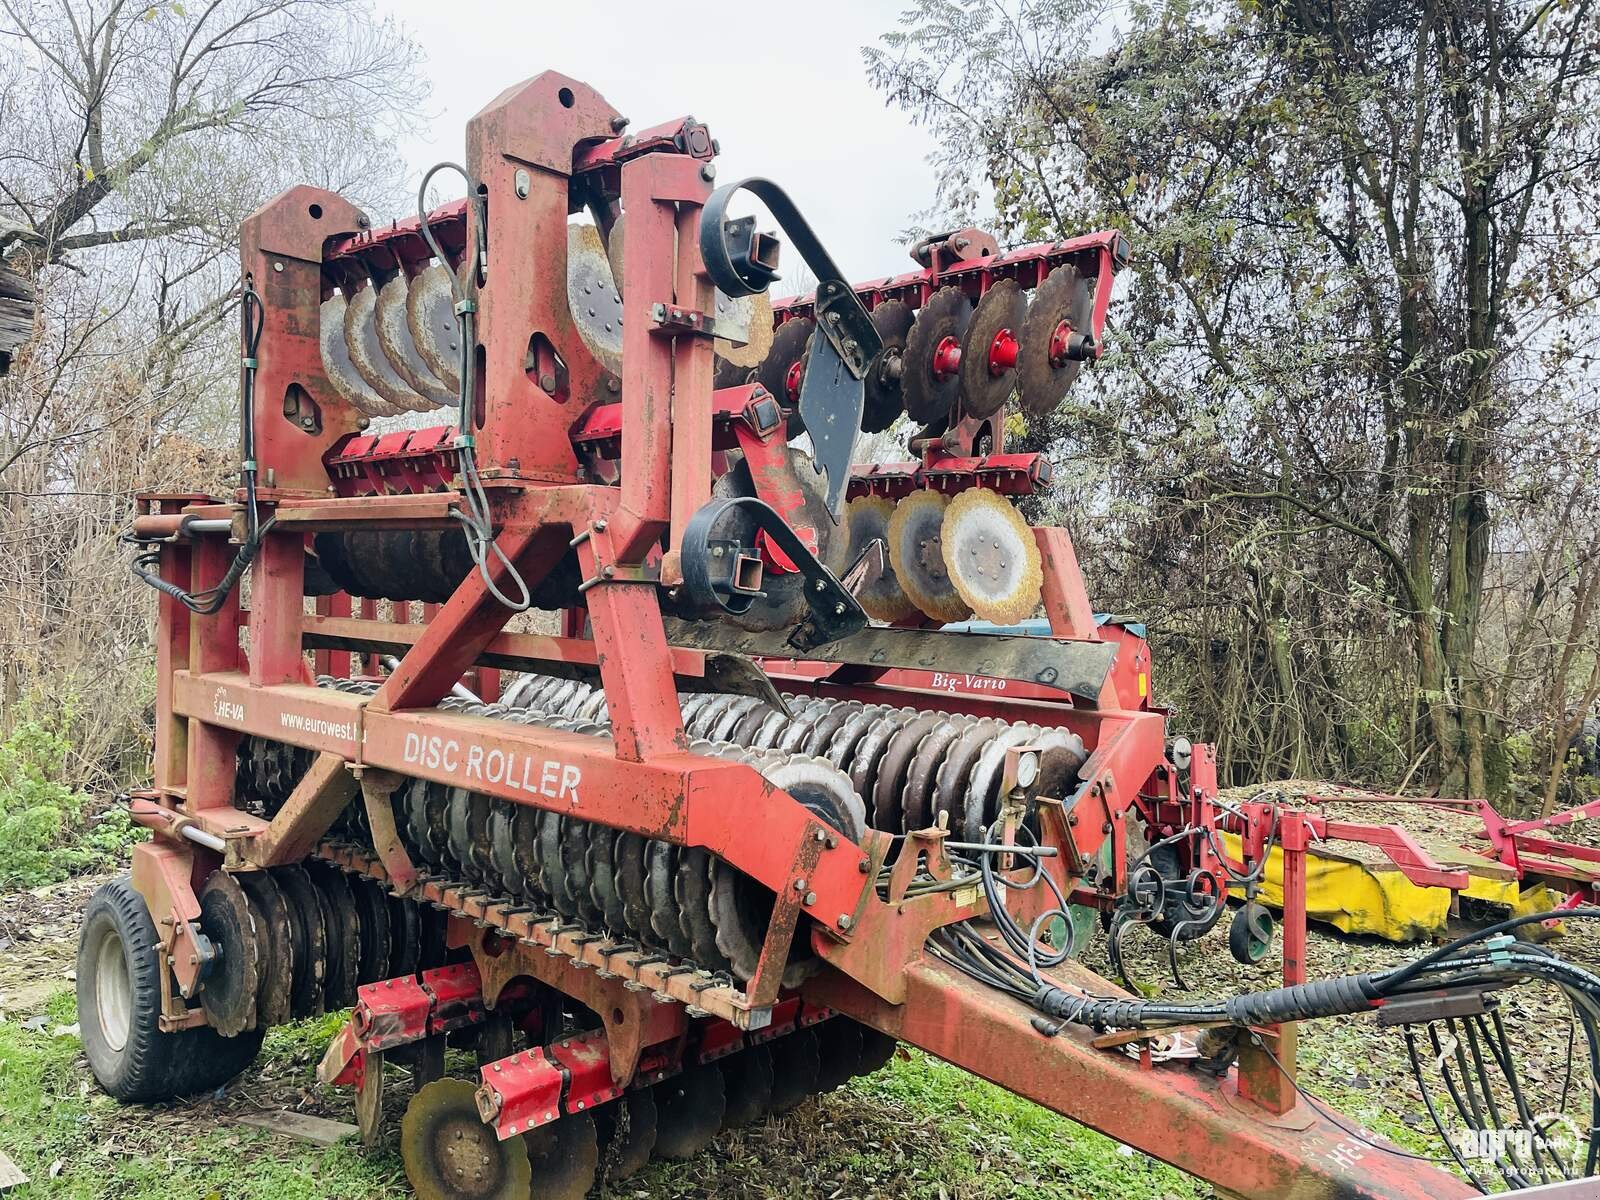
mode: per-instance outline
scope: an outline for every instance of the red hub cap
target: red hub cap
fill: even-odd
[[[995,335],[989,348],[988,367],[990,375],[997,377],[1016,366],[1020,345],[1010,328],[1001,328]],[[1055,344],[1052,340],[1052,351]]]
[[[936,348],[933,358],[932,366],[934,377],[938,380],[942,381],[953,376],[958,372],[961,360],[961,349],[959,341],[954,336],[945,336]]]

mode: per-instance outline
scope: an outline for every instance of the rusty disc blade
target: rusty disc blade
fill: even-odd
[[[879,764],[873,790],[873,827],[883,832],[900,833],[904,827],[902,801],[906,779],[912,761],[925,737],[938,726],[947,722],[948,715],[941,712],[930,712],[918,715],[899,728],[889,740]]]
[[[400,1149],[406,1176],[419,1200],[528,1200],[532,1175],[527,1146],[521,1137],[498,1140],[494,1130],[481,1121],[475,1100],[476,1086],[462,1079],[439,1079],[419,1089],[408,1104],[402,1119]]]
[[[623,906],[624,927],[630,935],[641,938],[649,937],[649,905],[645,883],[645,863],[647,852],[647,841],[639,834],[629,831],[621,833],[616,849],[617,883]]]
[[[941,526],[941,551],[948,578],[962,599],[978,617],[1002,626],[1014,625],[1028,618],[1042,601],[1042,561],[1034,534],[1013,505],[1004,497],[987,489],[973,488],[959,494],[947,507]]]
[[[772,1052],[768,1045],[763,1044],[749,1047],[718,1061],[723,1076],[725,1096],[723,1128],[738,1128],[751,1124],[765,1116],[771,1109],[775,1078]]]
[[[774,338],[773,313],[769,296],[765,291],[734,298],[717,291],[714,300],[717,337],[714,344],[717,355],[735,366],[748,370],[758,366],[770,350]]]
[[[657,1116],[653,1089],[642,1088],[627,1092],[614,1103],[603,1106],[595,1111],[597,1130],[601,1144],[600,1168],[602,1183],[627,1180],[647,1165],[654,1150],[657,1134]]]
[[[935,362],[941,347],[948,338],[960,345],[972,317],[972,304],[958,288],[944,287],[935,292],[918,311],[907,337],[901,368],[901,385],[906,411],[912,420],[924,425],[945,421],[951,417],[961,390],[960,372],[954,371],[942,376],[936,373]]]
[[[451,282],[451,268],[436,261],[409,281],[406,299],[406,319],[413,343],[423,362],[450,393],[458,395],[460,387],[460,329]]]
[[[592,902],[602,915],[605,927],[618,934],[625,932],[626,926],[623,904],[617,881],[615,853],[618,832],[607,827],[594,825],[590,828],[588,851],[589,855],[588,870]]]
[[[707,1146],[722,1126],[726,1100],[722,1074],[713,1063],[690,1067],[678,1075],[655,1085],[654,1092],[657,1114],[657,1135],[655,1153],[662,1158],[679,1161],[691,1158]]]
[[[350,883],[357,916],[359,950],[358,983],[363,984],[381,981],[386,978],[390,955],[390,922],[387,894],[373,881],[356,876]]]
[[[269,1026],[286,1023],[292,1018],[292,993],[294,977],[294,946],[287,903],[272,876],[266,871],[248,871],[238,873],[238,881],[258,916],[257,937],[267,956],[261,970],[258,993],[258,1025]]]
[[[410,278],[402,272],[395,275],[379,288],[375,308],[375,324],[380,346],[394,369],[416,393],[437,406],[456,404],[459,396],[432,372],[422,358],[412,337],[407,319]]]
[[[401,410],[374,390],[352,363],[344,332],[344,322],[347,302],[343,295],[336,293],[321,303],[319,315],[320,355],[324,374],[338,395],[359,412],[369,417],[391,415]]]
[[[343,332],[351,363],[364,380],[384,399],[401,411],[425,411],[434,407],[433,402],[418,394],[396,370],[380,343],[376,320],[377,288],[369,285],[358,289],[348,296],[345,309]]]
[[[1030,742],[1037,729],[1029,725],[1012,725],[1002,730],[983,749],[969,775],[964,803],[959,814],[962,819],[959,827],[965,840],[978,842],[986,840],[986,834],[998,815],[999,798],[998,793],[1006,750]]]
[[[597,827],[586,821],[570,817],[565,820],[562,841],[562,859],[564,880],[572,903],[581,920],[592,926],[598,927],[604,925],[604,915],[593,900],[589,870],[589,833]]]
[[[904,350],[907,337],[915,318],[912,309],[902,301],[890,300],[872,309],[871,320],[884,345],[869,365],[864,381],[864,403],[861,430],[867,433],[876,433],[888,429],[904,410],[904,400],[901,383]]]
[[[989,717],[974,722],[955,740],[946,754],[936,777],[930,823],[937,824],[943,815],[951,828],[957,827],[964,816],[965,797],[970,774],[985,746],[1004,727],[1004,723]]]
[[[679,848],[666,842],[652,840],[648,843],[645,884],[650,907],[650,927],[657,942],[679,957],[692,957],[692,952],[676,897],[676,863]]]
[[[859,1073],[863,1058],[864,1046],[861,1026],[847,1017],[834,1017],[818,1026],[820,1069],[817,1089],[821,1093],[832,1092]]]
[[[216,870],[198,896],[200,908],[199,926],[217,952],[216,962],[201,987],[200,998],[209,1024],[223,1036],[231,1037],[257,1026],[261,961],[264,956],[256,913],[233,874]]]
[[[971,718],[947,714],[947,718],[927,734],[915,752],[902,794],[903,831],[907,833],[928,828],[933,824],[932,804],[934,780],[950,746],[970,726]]]
[[[488,835],[495,874],[502,891],[512,894],[517,892],[520,875],[516,860],[516,849],[513,832],[514,805],[495,800],[492,804],[488,820]]]
[[[1033,416],[1043,416],[1062,402],[1084,365],[1079,360],[1054,361],[1052,355],[1051,343],[1063,322],[1074,332],[1082,334],[1089,332],[1092,315],[1092,294],[1088,283],[1071,263],[1054,268],[1034,293],[1021,331],[1018,364],[1018,383],[1023,411]]]
[[[594,1183],[599,1165],[599,1146],[594,1116],[587,1112],[567,1115],[549,1124],[540,1126],[524,1135],[530,1166],[532,1183],[531,1196],[543,1200],[582,1200]]]
[[[754,371],[753,380],[771,394],[786,413],[797,412],[799,374],[793,370],[801,362],[815,329],[815,321],[809,317],[797,317],[786,321],[774,332],[769,349]],[[791,391],[791,382],[796,386]]]
[[[779,1114],[790,1112],[819,1090],[821,1067],[819,1040],[815,1029],[797,1030],[770,1043],[773,1059],[774,1083],[770,1106],[772,1113]]]
[[[567,225],[567,289],[569,309],[580,338],[601,365],[613,374],[620,374],[622,366],[623,317],[622,300],[598,229],[593,225],[578,223]]]
[[[980,298],[963,340],[960,370],[962,405],[967,415],[979,419],[989,417],[1004,405],[1015,389],[1017,377],[1015,364],[997,371],[993,370],[995,342],[1001,338],[1019,339],[1028,303],[1016,282],[1008,279],[998,281]]]
[[[909,494],[897,504],[888,526],[890,560],[902,589],[915,606],[925,615],[939,622],[959,621],[971,615],[971,610],[950,579],[942,549],[941,530],[948,502],[941,493],[924,490]]]
[[[874,539],[885,542],[884,569],[879,576],[856,593],[856,598],[871,618],[887,623],[901,621],[918,611],[899,583],[888,549],[888,527],[895,508],[894,502],[878,496],[864,496],[849,502],[845,510],[849,545],[846,561],[854,563]]]
[[[306,864],[308,872],[328,905],[323,912],[328,932],[325,971],[325,1009],[330,1011],[351,1006],[355,1002],[360,959],[359,919],[349,879],[344,873],[330,864],[313,861]]]
[[[327,938],[322,905],[317,888],[303,867],[298,864],[273,869],[272,874],[288,907],[289,923],[294,952],[291,991],[291,1017],[298,1019],[320,1015],[324,1010],[324,984],[326,968]]]

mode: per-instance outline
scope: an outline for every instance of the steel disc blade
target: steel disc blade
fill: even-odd
[[[355,1002],[360,962],[359,920],[349,879],[341,871],[326,862],[307,863],[307,869],[327,904],[323,913],[327,928],[325,972],[325,1008],[330,1011],[348,1007]]]
[[[679,850],[675,883],[676,897],[684,933],[688,941],[692,957],[701,967],[714,971],[729,971],[732,966],[717,946],[715,926],[711,918],[710,901],[712,858],[702,847],[686,847]]]
[[[904,620],[918,611],[901,586],[888,552],[888,527],[895,508],[894,503],[885,497],[863,496],[850,502],[845,510],[849,545],[847,562],[854,563],[874,539],[885,542],[884,568],[879,577],[855,594],[862,607],[873,619],[888,623]]]
[[[949,577],[942,550],[941,529],[948,501],[941,493],[923,490],[912,493],[898,503],[888,525],[890,560],[902,590],[921,612],[936,621],[948,622],[966,619],[971,611]]]
[[[650,936],[649,914],[650,910],[645,881],[646,872],[647,840],[637,833],[623,832],[616,847],[617,882],[623,905],[624,922],[627,932],[636,937],[645,938]]]
[[[873,828],[896,835],[904,830],[902,799],[907,775],[911,763],[925,737],[937,727],[947,721],[947,713],[922,713],[897,730],[889,741],[879,765],[872,795]]]
[[[986,418],[1000,409],[1015,390],[1017,377],[1015,364],[996,371],[993,356],[997,339],[1019,340],[1028,303],[1014,280],[999,280],[981,297],[963,339],[960,371],[962,406],[966,414],[975,418]]]
[[[770,349],[774,338],[773,313],[769,296],[765,291],[732,299],[718,290],[715,295],[715,316],[718,335],[714,344],[716,355],[738,367],[748,370],[760,365]],[[732,330],[737,336],[726,336],[725,330]]]
[[[390,955],[390,926],[387,896],[379,885],[370,880],[358,877],[351,880],[351,888],[358,920],[359,952],[358,983],[363,984],[380,981],[386,977]]]
[[[495,875],[503,892],[510,894],[517,894],[520,875],[516,860],[516,847],[513,834],[514,806],[503,801],[493,801],[489,815],[487,832]]]
[[[371,285],[357,289],[348,296],[344,316],[343,332],[351,363],[364,380],[384,399],[401,411],[424,411],[433,408],[434,404],[417,393],[396,370],[381,346],[376,323],[377,289]]]
[[[764,1044],[749,1047],[723,1059],[718,1064],[723,1075],[725,1096],[724,1128],[739,1128],[759,1120],[771,1110],[775,1078],[771,1048]]]
[[[470,805],[471,795],[465,788],[452,788],[449,793],[445,818],[448,836],[448,854],[451,872],[476,880],[477,876],[472,850],[470,823]]]
[[[790,384],[792,370],[803,358],[815,327],[815,321],[807,316],[787,320],[775,331],[770,348],[754,372],[753,381],[759,384],[775,398],[787,414],[795,411],[798,404],[798,389],[791,393]]]
[[[769,783],[786,791],[814,815],[853,841],[860,841],[868,824],[866,806],[849,776],[825,760],[801,755],[780,755],[761,762],[758,768]]]
[[[772,906],[771,894],[724,862],[717,860],[711,871],[710,913],[715,927],[718,948],[729,962],[735,978],[743,982],[753,977],[757,967]]]
[[[971,719],[948,715],[946,719],[928,733],[919,746],[908,771],[902,795],[903,832],[908,833],[933,826],[932,804],[934,780],[949,748],[971,725]]]
[[[973,488],[959,494],[947,507],[941,526],[941,551],[948,578],[962,599],[978,617],[1002,626],[1017,624],[1032,615],[1042,599],[1042,561],[1034,534],[1013,505],[1004,497],[985,489]]]
[[[908,334],[914,321],[913,310],[902,301],[885,301],[872,310],[871,320],[883,343],[883,347],[870,364],[864,380],[864,404],[861,428],[865,433],[876,433],[888,429],[904,410],[904,400],[901,383],[904,350]]]
[[[1044,416],[1063,400],[1077,377],[1083,364],[1076,360],[1053,362],[1051,344],[1063,322],[1074,332],[1086,335],[1090,330],[1092,314],[1092,294],[1088,283],[1070,263],[1054,268],[1034,293],[1021,332],[1018,362],[1018,383],[1023,411],[1033,416]]]
[[[883,1068],[893,1059],[898,1043],[896,1039],[869,1027],[862,1025],[863,1051],[858,1073],[862,1076],[869,1075]]]
[[[987,840],[985,835],[998,816],[998,794],[1006,750],[1031,741],[1035,731],[1033,726],[1013,725],[1004,729],[984,747],[968,778],[965,800],[960,815],[962,819],[959,827],[965,840],[976,842]]]
[[[742,385],[749,382],[752,372],[752,368],[733,363],[719,356],[714,360],[713,385],[714,390]]]
[[[594,902],[589,872],[589,833],[595,826],[588,822],[570,817],[565,820],[562,842],[562,859],[565,883],[572,903],[580,918],[587,924],[598,927],[604,924],[603,913]]]
[[[429,369],[417,349],[407,322],[409,279],[404,273],[398,273],[378,289],[375,312],[375,323],[380,346],[394,369],[418,395],[438,406],[457,403],[459,397]]]
[[[552,1123],[538,1127],[524,1136],[529,1160],[532,1183],[531,1196],[543,1200],[582,1200],[594,1183],[599,1165],[599,1147],[594,1117],[588,1111],[564,1116]]]
[[[818,1091],[821,1069],[820,1048],[816,1030],[807,1028],[795,1031],[770,1043],[773,1058],[774,1082],[770,1111],[779,1114],[790,1112]]]
[[[951,417],[960,394],[961,384],[959,370],[940,377],[935,370],[936,357],[947,338],[959,345],[971,320],[972,304],[961,291],[950,286],[937,290],[918,311],[906,340],[901,372],[901,385],[906,411],[912,420],[924,425],[944,421]]]
[[[595,1113],[601,1145],[600,1171],[602,1183],[627,1180],[647,1165],[653,1152],[657,1136],[657,1115],[653,1089],[643,1088],[627,1092],[614,1103],[602,1106]]]
[[[408,287],[406,301],[406,320],[413,342],[423,362],[450,392],[459,394],[460,385],[460,329],[451,282],[451,269],[443,263],[434,263],[413,278]]]
[[[427,782],[423,804],[424,820],[429,861],[435,865],[448,868],[449,856],[448,825],[447,818],[451,789],[442,784]]]
[[[564,853],[565,829],[566,819],[563,815],[547,811],[541,816],[540,831],[542,877],[551,900],[558,912],[569,920],[577,918],[577,907],[566,875]]]
[[[845,1017],[836,1017],[825,1022],[818,1027],[820,1066],[817,1090],[821,1093],[832,1092],[859,1073],[863,1057],[864,1045],[861,1025]]]
[[[233,874],[217,870],[208,880],[199,897],[200,927],[217,952],[217,960],[201,988],[200,998],[209,1024],[224,1036],[234,1036],[256,1026],[258,1019],[258,997],[262,952],[257,916]]]
[[[324,374],[338,395],[358,411],[369,417],[391,415],[401,410],[380,395],[361,375],[352,362],[344,333],[344,321],[347,301],[343,295],[336,293],[321,303],[319,317],[320,355]]]
[[[617,885],[615,855],[617,831],[601,826],[595,825],[590,828],[588,843],[588,869],[591,898],[595,907],[602,915],[605,928],[620,934],[626,929],[621,895]]]
[[[258,1024],[268,1026],[286,1023],[291,1019],[294,964],[293,936],[290,928],[288,908],[280,890],[267,871],[239,872],[238,880],[258,917],[257,934],[266,953],[266,959],[261,971],[258,993]]]
[[[599,232],[595,226],[581,223],[567,225],[567,288],[569,308],[579,337],[601,365],[613,374],[620,374],[622,366],[623,311],[621,298]]]
[[[675,877],[678,848],[670,843],[652,840],[648,845],[645,884],[650,907],[650,927],[658,943],[680,957],[692,957],[692,952],[683,924],[676,897]]]
[[[272,874],[287,905],[294,954],[291,990],[291,1015],[296,1019],[320,1015],[324,1010],[324,983],[326,967],[326,931],[317,889],[303,867],[296,864],[273,869]]]
[[[951,745],[937,774],[930,823],[937,825],[941,816],[945,816],[951,828],[958,827],[964,816],[964,801],[971,771],[984,747],[1003,727],[1003,722],[986,718],[975,722]]]
[[[538,810],[520,805],[516,807],[512,822],[512,838],[514,845],[514,865],[517,875],[516,882],[519,886],[518,894],[527,899],[541,899],[544,895],[539,878]]]
[[[723,1076],[714,1063],[690,1067],[678,1075],[655,1085],[654,1091],[657,1113],[656,1155],[665,1159],[681,1161],[693,1157],[708,1145],[722,1126],[725,1104]]]
[[[419,968],[420,952],[420,916],[418,904],[391,894],[388,898],[391,952],[386,978],[401,978],[414,975]]]
[[[477,1112],[474,1083],[458,1079],[439,1079],[419,1089],[408,1104],[401,1123],[400,1152],[408,1180],[419,1200],[528,1200],[532,1175],[527,1147],[522,1138],[514,1137],[499,1142],[493,1129],[485,1125]]]
[[[489,828],[489,819],[494,804],[489,797],[479,793],[469,793],[467,807],[467,834],[474,877],[486,883],[489,887],[499,889],[500,883],[493,859]]]

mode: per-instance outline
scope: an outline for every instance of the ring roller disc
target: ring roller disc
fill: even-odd
[[[874,539],[885,542],[884,568],[880,576],[859,591],[856,598],[868,615],[876,620],[891,623],[905,619],[918,611],[901,586],[887,552],[888,527],[896,505],[885,497],[864,496],[850,502],[845,510],[849,545],[846,561],[853,564]]]
[[[386,400],[402,411],[426,411],[435,406],[417,393],[397,372],[381,345],[376,325],[377,289],[371,285],[357,289],[347,297],[344,319],[344,337],[352,365],[374,390]]]
[[[417,1090],[402,1117],[400,1147],[405,1174],[419,1200],[529,1200],[532,1178],[528,1147],[521,1136],[499,1141],[494,1130],[482,1122],[475,1100],[476,1086],[463,1079],[438,1079]]]
[[[336,293],[321,303],[319,314],[319,335],[320,353],[324,374],[340,397],[363,414],[370,417],[392,415],[400,410],[377,393],[358,371],[352,362],[344,332],[346,301],[343,295]]]
[[[208,1022],[222,1036],[231,1037],[257,1026],[260,967],[265,954],[261,946],[257,916],[236,879],[228,872],[215,871],[200,893],[200,927],[217,952],[217,958],[199,993]]]
[[[941,529],[948,502],[942,494],[921,489],[907,496],[896,505],[888,527],[890,560],[900,585],[909,599],[926,616],[941,622],[960,621],[971,615],[971,610],[950,579],[942,548]]]
[[[959,373],[963,407],[968,416],[981,419],[991,416],[1003,406],[1016,387],[1017,374],[1015,363],[997,373],[991,369],[991,356],[996,339],[1007,332],[1012,338],[1020,338],[1028,303],[1015,281],[1007,279],[996,282],[980,299],[964,337]]]
[[[972,318],[972,304],[961,291],[953,287],[945,287],[936,291],[920,309],[907,336],[902,365],[901,385],[907,413],[913,420],[925,425],[951,417],[961,389],[960,370],[941,377],[935,374],[935,356],[947,338],[960,343]]]
[[[758,366],[771,348],[774,335],[772,310],[769,296],[765,291],[735,298],[718,291],[715,295],[715,320],[718,333],[726,330],[737,336],[720,336],[715,339],[715,351],[718,356],[737,367],[749,369]]]
[[[1000,625],[1013,625],[1029,617],[1042,601],[1042,563],[1036,540],[1023,518],[1006,498],[986,489],[971,488],[955,497],[946,508],[941,528],[941,548],[947,575],[962,599],[979,618]]]
[[[257,934],[266,954],[258,991],[258,1024],[268,1027],[288,1022],[292,1016],[292,997],[295,965],[293,941],[288,907],[279,888],[267,871],[239,872],[238,880],[250,902],[252,908],[260,917],[257,927]]]
[[[1070,263],[1054,268],[1034,292],[1021,332],[1017,367],[1021,406],[1028,415],[1042,416],[1056,407],[1064,398],[1076,379],[1083,364],[1078,360],[1067,360],[1058,365],[1052,360],[1051,343],[1056,331],[1064,320],[1073,332],[1088,333],[1092,316],[1092,298],[1088,283]]]
[[[567,289],[569,308],[580,339],[605,369],[613,374],[620,374],[622,367],[623,317],[622,301],[598,229],[591,224],[577,223],[567,225]]]
[[[441,381],[421,358],[407,322],[407,301],[410,279],[403,273],[397,273],[378,289],[375,311],[375,323],[380,345],[393,367],[414,391],[438,407],[456,403],[459,396]]]
[[[447,265],[435,262],[414,277],[408,286],[406,300],[406,320],[413,342],[423,362],[452,394],[460,394],[460,332],[451,283],[451,271]]]

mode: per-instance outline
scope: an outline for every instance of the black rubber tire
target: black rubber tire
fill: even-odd
[[[224,1039],[208,1026],[166,1034],[159,1027],[162,965],[158,937],[145,902],[124,874],[101,886],[88,901],[81,930],[75,971],[80,1034],[90,1068],[100,1086],[116,1099],[127,1103],[152,1102],[214,1089],[240,1073],[258,1055],[264,1033],[263,1029]],[[127,975],[128,1029],[120,1048],[107,1037],[99,1015],[97,974],[103,942],[114,937],[121,945]]]

